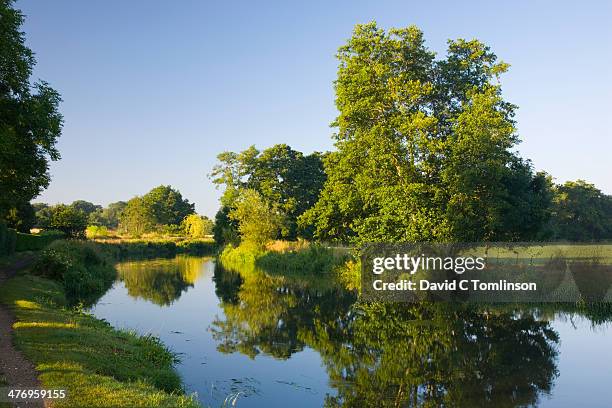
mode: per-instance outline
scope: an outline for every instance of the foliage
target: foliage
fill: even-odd
[[[126,206],[121,213],[120,222],[119,226],[122,231],[129,233],[135,236],[139,236],[147,232],[152,231],[155,225],[155,216],[150,206],[140,197],[135,197],[128,201]]]
[[[40,81],[32,85],[29,79],[36,62],[32,51],[25,45],[24,33],[20,30],[25,18],[20,10],[13,9],[13,0],[2,0],[0,4],[0,68],[0,219],[4,219],[10,209],[24,205],[39,194],[50,183],[49,161],[59,160],[60,155],[55,146],[61,133],[63,120],[58,108],[61,99],[59,94],[44,81]]]
[[[32,269],[35,274],[59,281],[63,284],[67,297],[71,304],[85,303],[92,304],[109,288],[116,276],[116,272],[110,261],[104,257],[94,243],[73,240],[71,241],[56,241],[43,251]]]
[[[288,273],[296,272],[301,274],[316,275],[332,273],[335,268],[346,261],[346,257],[341,254],[335,253],[333,249],[324,247],[320,245],[311,245],[306,248],[301,250],[285,252],[269,251],[257,258],[254,264],[267,272]]]
[[[128,201],[125,207],[121,212],[119,226],[122,231],[135,236],[139,236],[145,233],[150,232],[156,229],[161,230],[171,230],[178,233],[182,220],[187,216],[194,213],[194,205],[187,200],[182,198],[181,193],[170,186],[160,186],[153,189],[142,197],[135,197]]]
[[[93,225],[104,226],[108,228],[114,229],[118,228],[121,214],[125,207],[126,207],[127,203],[123,201],[119,201],[114,203],[110,203],[107,207],[102,209],[98,209],[89,215],[88,220],[88,224]]]
[[[294,239],[298,236],[308,236],[309,230],[298,231],[297,224],[297,217],[316,202],[325,178],[322,161],[320,152],[306,155],[284,144],[277,144],[261,152],[253,146],[241,153],[229,152],[223,152],[217,156],[219,163],[214,167],[210,176],[215,184],[226,186],[222,201],[223,206],[233,207],[233,202],[237,197],[237,192],[243,189],[251,189],[257,191],[268,203],[274,203],[278,211],[284,215],[284,222],[281,236],[290,239]]]
[[[162,186],[154,188],[142,197],[144,202],[152,211],[156,224],[165,225],[180,225],[183,219],[188,215],[194,213],[194,204],[189,203],[188,199],[183,199],[181,193],[170,186]]]
[[[90,239],[100,238],[104,238],[110,236],[109,231],[107,227],[103,226],[91,225],[86,228],[86,237]]]
[[[54,241],[67,237],[62,231],[50,230],[39,234],[31,234],[17,233],[15,249],[17,252],[26,251],[34,251],[41,250],[45,248]]]
[[[10,209],[5,217],[6,224],[11,228],[24,233],[29,233],[31,228],[35,225],[36,221],[35,211],[33,206],[27,202],[23,202],[14,207]]]
[[[53,207],[51,217],[49,224],[49,228],[55,229],[63,232],[69,237],[77,238],[84,237],[86,226],[87,228],[87,218],[84,212],[68,205],[60,204]]]
[[[90,202],[83,200],[76,200],[70,204],[71,207],[78,211],[82,212],[88,217],[93,213],[97,211],[101,211],[102,210],[102,206],[94,204]]]
[[[282,225],[283,219],[282,215],[275,209],[271,208],[270,206],[257,191],[248,189],[240,190],[234,204],[234,207],[229,214],[229,217],[237,222],[242,246],[261,249],[270,241],[276,238]]]
[[[556,240],[584,241],[601,240],[612,240],[612,196],[606,195],[593,185],[581,180],[569,181],[562,185],[552,187],[554,195],[551,220],[548,233]]]
[[[200,216],[196,214],[190,214],[184,218],[181,224],[185,234],[186,235],[193,238],[202,238],[206,236],[211,235],[213,231],[213,222],[205,216]]]
[[[195,399],[182,395],[179,375],[173,367],[179,358],[154,336],[140,336],[132,332],[113,329],[107,322],[99,320],[88,314],[67,308],[61,285],[49,280],[28,275],[23,275],[12,279],[0,288],[0,301],[12,307],[17,320],[14,326],[16,344],[37,367],[43,387],[47,389],[67,389],[67,398],[60,403],[62,407],[120,407],[150,406],[170,408],[179,407],[200,407]]]
[[[333,125],[339,129],[334,138],[337,151],[329,154],[324,161],[327,180],[316,205],[300,217],[301,226],[314,226],[318,239],[354,240],[358,242],[397,241],[515,240],[532,238],[546,220],[547,194],[543,177],[533,175],[530,164],[512,153],[518,140],[513,119],[515,107],[502,98],[498,78],[509,66],[499,61],[488,47],[476,40],[449,41],[446,59],[439,60],[425,47],[422,32],[414,26],[385,32],[374,23],[356,26],[352,38],[338,51],[339,67],[335,87],[338,116]]]
[[[238,229],[238,223],[230,218],[229,214],[232,209],[227,205],[223,205],[222,205],[216,214],[213,229],[213,237],[216,243],[221,247],[228,244],[233,245],[238,245],[240,240]]]

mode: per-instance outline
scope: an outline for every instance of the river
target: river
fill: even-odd
[[[607,313],[582,313],[549,305],[542,308],[508,307],[487,311],[447,304],[421,305],[397,304],[358,304],[356,295],[330,279],[274,276],[257,270],[229,270],[217,265],[212,258],[177,256],[176,258],[121,262],[118,266],[118,280],[90,311],[117,327],[156,335],[183,359],[177,367],[188,393],[195,393],[205,406],[269,407],[280,406],[300,407],[464,406],[512,407],[517,406],[569,407],[609,407],[612,400],[612,327]]]

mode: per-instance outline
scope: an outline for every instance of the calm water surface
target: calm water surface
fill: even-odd
[[[234,401],[237,407],[289,406],[293,408],[325,406],[334,407],[429,406],[504,407],[527,406],[562,407],[612,407],[612,330],[605,312],[587,314],[553,308],[520,310],[508,308],[486,312],[446,305],[356,304],[356,296],[337,283],[322,279],[311,281],[302,278],[273,276],[256,270],[227,271],[210,258],[180,256],[176,258],[125,262],[118,265],[119,279],[91,310],[96,316],[107,320],[116,327],[134,329],[143,334],[154,333],[183,358],[178,368],[189,392],[195,392],[206,406],[219,407]]]

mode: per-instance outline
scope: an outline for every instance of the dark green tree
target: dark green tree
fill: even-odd
[[[569,181],[561,185],[553,186],[553,192],[554,196],[553,201],[551,222],[549,227],[552,238],[558,240],[582,241],[603,240],[612,239],[612,196],[605,194],[593,185],[582,180]]]
[[[48,228],[58,230],[63,232],[68,236],[74,238],[80,238],[84,237],[85,230],[87,226],[87,217],[84,212],[68,205],[60,204],[55,206],[51,207],[51,215]]]
[[[150,207],[155,219],[155,223],[159,225],[180,225],[183,219],[187,216],[195,212],[194,205],[187,200],[183,198],[180,192],[170,186],[165,186],[161,185],[153,189],[142,197],[144,204]]]
[[[70,204],[70,205],[77,210],[79,210],[83,212],[87,216],[97,211],[101,211],[102,210],[102,206],[94,204],[90,202],[83,200],[77,200]]]
[[[18,206],[11,208],[5,218],[5,221],[8,227],[24,233],[29,233],[30,229],[33,228],[36,223],[36,216],[34,208],[30,203],[26,202],[24,203],[20,203]]]
[[[55,146],[57,140],[61,134],[63,118],[57,109],[61,100],[59,94],[43,80],[32,84],[30,78],[35,62],[34,54],[25,44],[25,38],[21,28],[24,21],[24,15],[13,7],[13,0],[0,0],[0,220],[4,218],[11,209],[22,207],[49,185],[50,179],[48,169],[50,160],[57,160],[61,157]]]

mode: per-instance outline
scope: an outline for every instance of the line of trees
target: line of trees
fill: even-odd
[[[414,26],[386,31],[371,23],[356,26],[352,36],[338,51],[339,67],[335,85],[338,116],[332,125],[338,130],[334,136],[336,151],[324,154],[305,155],[285,145],[277,145],[260,152],[253,146],[241,153],[225,152],[218,156],[218,163],[211,175],[213,182],[226,188],[216,217],[215,238],[218,243],[254,242],[260,247],[272,239],[301,237],[357,243],[387,241],[462,241],[595,240],[612,239],[612,198],[583,180],[556,186],[545,172],[534,173],[531,162],[518,156],[515,149],[519,141],[514,118],[516,107],[504,99],[499,78],[509,68],[486,45],[476,40],[449,40],[446,56],[439,60],[425,45],[422,32]]]
[[[158,186],[143,196],[134,198],[126,202],[120,201],[109,204],[106,208],[83,200],[77,200],[70,204],[49,205],[42,203],[36,203],[31,206],[31,216],[27,219],[17,217],[14,221],[26,232],[35,227],[46,230],[59,230],[72,237],[82,237],[87,226],[99,227],[96,231],[116,230],[120,233],[137,236],[147,233],[154,232],[179,234],[195,238],[201,238],[212,234],[213,222],[206,217],[195,214],[194,205],[182,197],[181,193],[170,186]]]

